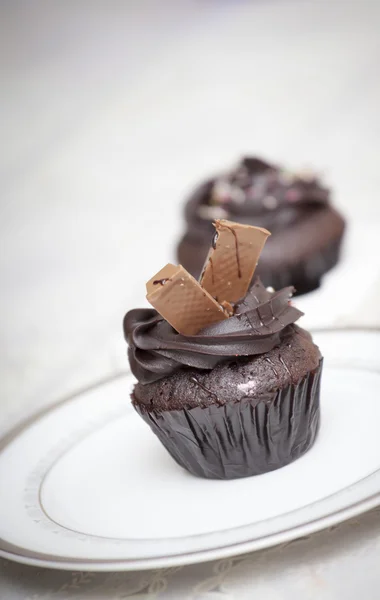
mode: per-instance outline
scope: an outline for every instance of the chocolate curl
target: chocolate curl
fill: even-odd
[[[146,286],[147,292],[147,300],[176,331],[183,335],[194,335],[207,326],[227,318],[228,314],[208,292],[181,266],[176,266],[169,263],[147,282]]]
[[[217,230],[200,279],[201,286],[220,303],[235,303],[246,295],[254,273],[259,257],[266,241],[270,234],[266,229],[233,222],[225,220],[216,220],[214,225]]]

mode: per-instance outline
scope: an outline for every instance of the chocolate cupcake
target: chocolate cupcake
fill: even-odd
[[[275,289],[290,285],[294,286],[297,294],[303,294],[319,287],[322,276],[337,263],[345,226],[344,218],[330,205],[330,192],[320,182],[316,176],[309,174],[293,174],[280,169],[257,158],[244,158],[234,170],[205,182],[196,189],[186,204],[185,211],[187,230],[179,244],[177,251],[179,262],[196,277],[200,274],[209,245],[213,219],[228,219],[269,229],[272,235],[263,252],[256,274],[260,276],[264,284]]]
[[[128,344],[131,369],[138,381],[133,390],[132,403],[136,410],[148,424],[177,463],[195,475],[208,478],[231,479],[264,473],[284,466],[303,455],[314,442],[319,426],[319,399],[322,358],[309,333],[294,324],[303,314],[290,303],[291,287],[275,292],[267,291],[259,279],[247,290],[251,277],[251,258],[245,250],[251,246],[259,248],[267,238],[263,230],[231,223],[219,223],[218,239],[210,254],[214,277],[203,276],[203,286],[182,268],[168,265],[147,283],[148,299],[157,309],[134,309],[124,317],[124,334]],[[223,281],[224,263],[230,263],[234,252],[237,265],[234,280]],[[229,234],[237,241],[234,249],[226,243]],[[235,302],[236,289],[243,290],[243,297]],[[221,297],[216,300],[212,293],[218,288]]]

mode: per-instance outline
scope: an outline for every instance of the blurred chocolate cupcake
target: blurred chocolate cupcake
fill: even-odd
[[[252,276],[252,260],[247,250],[254,248],[259,252],[268,234],[265,230],[225,222],[217,223],[218,233],[204,273],[200,284],[182,267],[168,265],[147,283],[148,299],[156,309],[138,309],[130,311],[124,318],[124,334],[129,346],[129,359],[132,371],[138,380],[132,395],[132,403],[177,463],[195,475],[209,478],[230,479],[260,474],[285,466],[304,454],[314,442],[319,426],[319,399],[322,358],[309,333],[294,324],[303,314],[290,303],[292,287],[270,293],[257,278],[247,293]],[[242,298],[234,299],[243,290]],[[216,289],[220,296],[215,300]]]
[[[337,263],[345,226],[344,218],[330,205],[330,193],[314,174],[294,174],[278,168],[257,158],[244,158],[235,169],[205,182],[197,188],[187,202],[185,209],[187,230],[177,248],[178,261],[197,278],[200,274],[209,245],[213,229],[212,222],[216,219],[228,219],[269,229],[272,235],[265,247],[256,274],[260,276],[265,286],[271,286],[275,289],[290,285],[294,286],[297,294],[307,293],[319,287],[322,276]]]

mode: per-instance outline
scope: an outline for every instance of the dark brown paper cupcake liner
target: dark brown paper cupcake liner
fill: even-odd
[[[264,256],[259,263],[255,272],[255,277],[259,276],[265,286],[272,286],[276,291],[292,284],[296,289],[295,295],[301,295],[317,289],[320,285],[322,276],[338,263],[343,234],[341,236],[322,249],[318,252],[296,263],[287,266],[281,265],[281,269],[272,269],[264,259]],[[188,234],[186,234],[179,245],[177,253],[179,262],[185,266],[193,275],[198,276],[203,266],[208,247],[208,242],[202,241],[195,241],[195,237]]]
[[[318,431],[320,416],[319,402],[321,373],[323,360],[321,360],[317,369],[306,376],[296,384],[277,391],[274,396],[258,399],[245,398],[236,403],[228,403],[222,406],[199,407],[188,409],[159,412],[145,412],[140,405],[135,405],[136,410],[148,424],[177,463],[195,475],[202,477],[220,479],[231,479],[261,474],[285,466],[300,457],[312,446]]]
[[[280,271],[273,270],[263,263],[259,264],[256,270],[255,275],[259,276],[265,286],[270,286],[277,290],[281,289],[290,285],[294,286],[296,291],[295,296],[304,294],[312,291],[320,287],[322,277],[338,263],[342,239],[342,235],[324,248],[303,260],[287,267],[282,267]]]

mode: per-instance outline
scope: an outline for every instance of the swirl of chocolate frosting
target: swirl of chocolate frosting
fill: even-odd
[[[228,219],[250,224],[254,218],[255,225],[269,229],[273,232],[277,229],[292,224],[300,219],[307,213],[329,203],[330,191],[322,186],[315,175],[290,173],[260,159],[247,157],[242,160],[236,168],[229,172],[210,180],[198,188],[190,199],[186,209],[186,217],[189,223],[197,223],[210,230],[210,221],[217,218]]]
[[[126,314],[123,325],[125,338],[129,347],[128,354],[131,370],[140,383],[147,384],[168,376],[183,367],[192,367],[200,369],[211,370],[221,362],[238,357],[259,355],[267,352],[279,344],[288,327],[300,318],[303,313],[291,305],[289,301],[294,290],[291,286],[276,292],[269,292],[258,278],[245,297],[235,305],[233,316],[205,328],[195,335],[185,336],[178,333],[153,309],[133,309]]]

